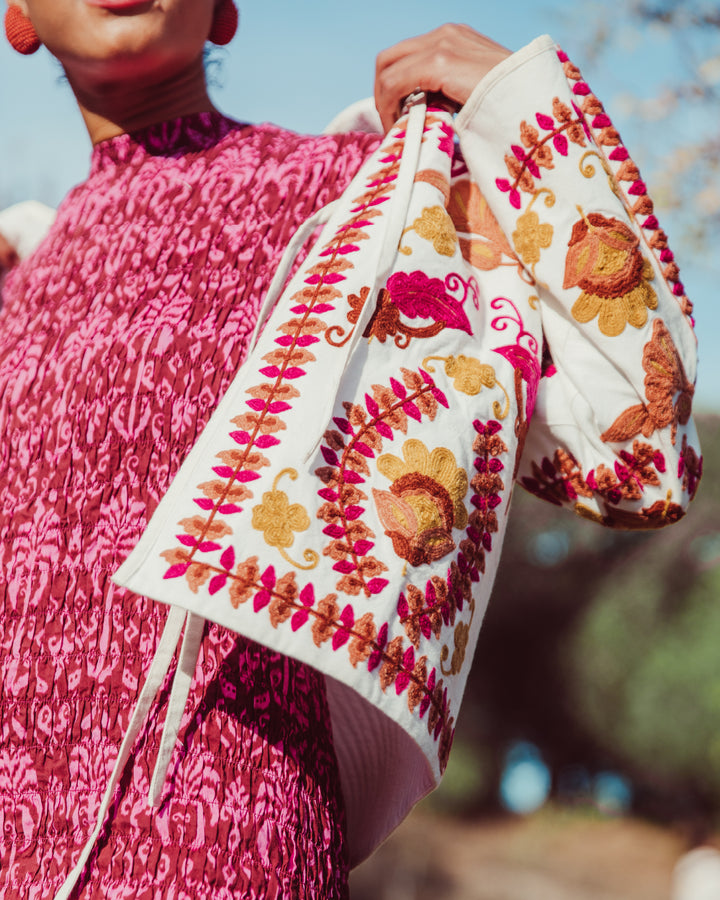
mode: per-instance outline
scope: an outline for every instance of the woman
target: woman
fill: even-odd
[[[0,469],[3,473],[2,660],[2,842],[0,893],[7,898],[54,897],[91,831],[112,762],[157,644],[166,612],[159,606],[113,586],[108,578],[128,553],[245,355],[260,301],[286,242],[304,219],[340,193],[379,138],[361,134],[306,139],[270,126],[253,127],[232,122],[214,110],[206,91],[202,59],[206,38],[224,43],[232,36],[237,16],[230,0],[9,0],[9,35],[21,53],[42,42],[63,65],[94,146],[89,180],[70,193],[40,251],[16,267],[5,281],[0,319]],[[172,763],[173,796],[157,811],[146,806],[147,787],[159,739],[157,722],[143,731],[102,833],[73,896],[122,898],[339,897],[348,895],[344,815],[322,676],[312,669],[211,625],[204,638],[182,753]],[[509,52],[465,26],[446,26],[435,33],[401,43],[378,58],[376,98],[383,125],[389,128],[404,97],[416,87],[440,92],[462,106],[479,80]]]

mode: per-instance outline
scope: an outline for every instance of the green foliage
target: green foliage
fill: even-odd
[[[595,596],[574,637],[567,666],[580,717],[597,739],[625,759],[630,767],[649,776],[692,784],[720,808],[720,525],[716,511],[720,466],[720,446],[717,417],[701,420],[705,465],[704,484],[688,516],[679,524],[620,560]]]

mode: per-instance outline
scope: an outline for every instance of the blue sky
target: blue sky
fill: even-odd
[[[319,131],[346,104],[372,93],[374,58],[381,49],[409,36],[429,30],[446,21],[464,22],[515,50],[539,34],[550,32],[578,64],[614,118],[652,190],[653,176],[666,154],[689,135],[707,128],[707,119],[691,113],[683,116],[681,129],[638,119],[632,98],[652,97],[660,82],[671,82],[685,75],[685,65],[674,44],[657,31],[634,29],[623,13],[623,2],[613,4],[611,45],[598,59],[589,53],[592,17],[603,16],[604,4],[591,0],[577,3],[523,0],[510,3],[446,0],[441,4],[427,0],[366,0],[354,3],[313,0],[312,4],[270,0],[260,3],[247,0],[241,4],[241,30],[229,49],[217,53],[220,64],[211,93],[216,104],[230,116],[249,121],[269,120],[303,132]],[[83,179],[87,170],[90,146],[71,93],[58,66],[43,49],[35,57],[21,58],[2,41],[0,52],[0,205],[32,197],[56,205],[70,186]],[[720,255],[695,252],[681,242],[687,219],[662,209],[662,192],[654,192],[660,217],[678,257],[688,295],[695,301],[701,341],[701,366],[697,397],[700,408],[720,410],[720,355],[709,350],[720,342],[720,305],[713,300],[720,272]]]

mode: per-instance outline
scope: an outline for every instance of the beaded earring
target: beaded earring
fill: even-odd
[[[237,30],[239,18],[238,10],[233,0],[221,0],[214,13],[212,24],[208,40],[217,45],[226,45],[232,40]]]
[[[24,55],[34,54],[41,46],[41,42],[29,18],[15,5],[8,5],[5,15],[5,30],[8,41],[16,51]]]

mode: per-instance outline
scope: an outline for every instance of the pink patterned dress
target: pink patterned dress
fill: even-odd
[[[217,114],[200,114],[109,140],[94,148],[90,178],[68,196],[44,245],[6,279],[0,313],[0,615],[0,841],[0,897],[28,900],[51,898],[75,862],[91,829],[126,725],[154,653],[168,610],[113,586],[108,578],[128,553],[241,362],[264,291],[288,239],[302,220],[343,190],[377,139],[359,136],[305,138],[269,126],[243,127]],[[110,814],[74,897],[191,899],[337,897],[348,894],[342,799],[322,675],[212,624],[208,627],[160,809],[149,809],[146,798],[164,713],[150,717],[136,744]]]

